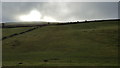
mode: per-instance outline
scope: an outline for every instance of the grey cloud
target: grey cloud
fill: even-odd
[[[41,11],[39,12],[44,16],[49,16],[54,18],[60,21],[65,21],[80,20],[98,19],[113,18],[118,18],[118,3],[116,2],[3,2],[2,6],[3,16],[2,14],[3,20],[3,22],[10,21],[18,21],[15,17],[20,15],[22,14],[26,14],[30,12],[30,11],[34,9],[35,10]]]
[[[0,7],[0,22],[2,22],[2,7]],[[0,6],[2,6],[2,3],[0,1]]]

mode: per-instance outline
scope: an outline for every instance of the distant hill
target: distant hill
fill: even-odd
[[[52,25],[44,27],[39,27],[29,32],[11,37],[7,39],[3,40],[3,65],[6,66],[118,66],[118,22],[117,20],[115,21],[100,21],[85,23],[76,24],[62,25]],[[36,27],[36,26],[32,27],[28,27],[12,28],[3,28],[3,37],[8,36],[12,34],[23,32],[29,29]]]
[[[62,25],[75,24],[85,23],[98,22],[112,21],[120,21],[120,19],[108,19],[104,20],[89,20],[81,21],[67,22],[51,22],[39,21],[35,21],[31,22],[33,21],[29,22],[8,22],[2,23],[2,28],[10,28],[23,27],[28,27],[39,26],[43,26],[56,25]],[[0,28],[1,28],[1,27],[0,26]]]

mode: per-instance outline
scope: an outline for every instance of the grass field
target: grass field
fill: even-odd
[[[57,27],[57,25],[41,27],[30,32],[13,37],[3,40],[3,66],[118,66],[118,21],[106,21],[104,22],[99,22],[83,23],[79,24],[59,25]],[[3,36],[7,36],[15,33],[19,33],[20,32],[34,27],[20,27],[18,28],[3,28]]]

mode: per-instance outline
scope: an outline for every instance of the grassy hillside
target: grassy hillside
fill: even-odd
[[[118,22],[116,21],[108,21],[104,22],[96,22],[86,23],[76,24],[52,26],[39,27],[39,28],[27,33],[23,34],[3,40],[3,65],[6,66],[49,66],[117,66],[118,64],[118,40]],[[3,36],[5,36],[9,35],[13,33],[21,32],[21,31],[32,28],[33,27],[22,27],[20,28],[4,28],[3,31]]]
[[[3,35],[3,37],[8,36],[12,34],[21,32],[31,28],[33,27],[23,27],[21,28],[4,28],[2,29],[3,33],[2,37]]]

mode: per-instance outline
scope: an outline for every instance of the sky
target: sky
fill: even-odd
[[[79,21],[84,20],[101,19],[114,19],[118,18],[118,3],[116,2],[3,2],[2,5],[2,22],[13,22],[30,21],[35,21],[33,20],[40,21]]]
[[[0,0],[3,2],[119,2],[120,0]]]

